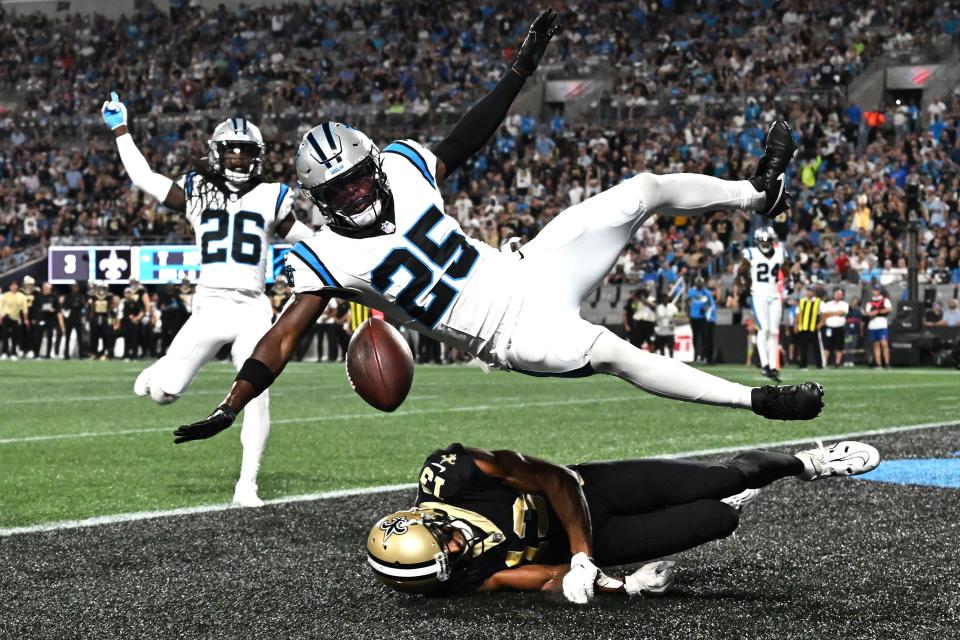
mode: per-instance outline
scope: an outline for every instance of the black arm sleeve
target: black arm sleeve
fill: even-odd
[[[432,151],[440,159],[445,163],[446,175],[450,175],[471,156],[482,148],[489,140],[503,121],[511,105],[523,86],[525,79],[511,69],[507,73],[490,93],[470,108],[444,139],[440,141]]]

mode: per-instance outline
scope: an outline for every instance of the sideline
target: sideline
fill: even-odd
[[[79,520],[60,521],[22,527],[0,529],[0,537],[56,531],[154,519],[217,512],[240,508],[226,503],[157,511],[136,512],[101,516]],[[415,484],[393,484],[372,487],[338,490],[316,493],[287,496],[264,501],[268,505],[273,505],[332,499],[362,495],[375,494],[414,488]],[[657,458],[673,459],[730,453],[757,448],[772,448],[811,443],[811,438],[805,438],[708,449],[653,456]],[[926,423],[819,436],[823,440],[835,441],[855,437],[872,436],[944,427],[958,425],[957,421]]]

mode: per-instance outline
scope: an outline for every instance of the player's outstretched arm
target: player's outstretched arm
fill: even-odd
[[[571,561],[568,571],[562,577],[562,587],[564,595],[569,601],[579,604],[586,604],[594,596],[594,586],[600,573],[592,561],[593,545],[589,509],[577,474],[568,468],[509,450],[491,451],[469,449],[477,465],[486,474],[521,492],[543,495],[553,509],[565,530],[570,544]]]
[[[303,332],[314,324],[327,305],[331,296],[325,294],[301,293],[296,295],[267,333],[259,341],[249,359],[244,363],[223,403],[207,419],[188,425],[183,425],[174,432],[176,444],[189,441],[209,438],[230,427],[241,410],[252,400],[268,388],[290,360]]]
[[[452,173],[487,143],[506,116],[510,107],[522,88],[526,80],[537,68],[551,39],[562,26],[557,11],[547,7],[533,22],[511,68],[490,93],[470,108],[444,139],[432,150],[437,157],[436,177],[438,182]]]
[[[486,579],[478,591],[485,592],[503,590],[526,591],[562,591],[564,578],[572,569],[566,565],[530,564],[500,571]],[[596,581],[596,588],[604,593],[633,595],[638,595],[645,592],[651,594],[662,594],[672,585],[675,577],[674,573],[675,561],[659,561],[646,564],[631,574],[620,577],[612,577],[600,572]]]
[[[124,104],[120,101],[117,93],[112,91],[110,100],[104,102],[101,112],[104,121],[114,133],[120,157],[133,184],[170,208],[179,211],[184,211],[186,207],[185,195],[182,188],[169,178],[153,172],[129,134],[127,123],[127,110]]]

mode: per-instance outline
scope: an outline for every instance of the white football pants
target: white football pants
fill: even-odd
[[[779,296],[752,294],[752,309],[757,328],[757,351],[761,366],[779,369],[779,343],[780,327],[782,316],[782,302]]]
[[[524,257],[517,265],[523,303],[504,321],[510,324],[494,346],[497,360],[511,368],[529,373],[551,375],[575,374],[589,365],[597,372],[615,375],[650,393],[679,400],[735,407],[751,407],[750,388],[718,378],[671,359],[637,349],[602,327],[586,322],[578,315],[582,301],[600,284],[640,225],[653,215],[689,216],[717,210],[756,209],[764,205],[765,195],[756,191],[748,181],[726,181],[700,174],[674,174],[659,176],[644,172],[560,213],[528,244],[520,249]]]
[[[177,397],[186,390],[201,367],[211,360],[223,346],[232,342],[231,360],[238,371],[260,339],[271,326],[272,310],[269,300],[263,293],[198,286],[193,299],[193,313],[175,337],[166,354],[148,369],[151,396],[166,394]],[[269,411],[269,392],[265,391],[245,406],[241,436],[243,451],[240,482],[255,482],[270,428]]]

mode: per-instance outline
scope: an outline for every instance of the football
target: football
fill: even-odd
[[[384,412],[392,412],[403,403],[412,385],[414,366],[413,355],[407,343],[398,331],[388,323],[378,318],[371,317],[361,324],[350,340],[346,357],[346,373],[352,387],[368,404]]]

